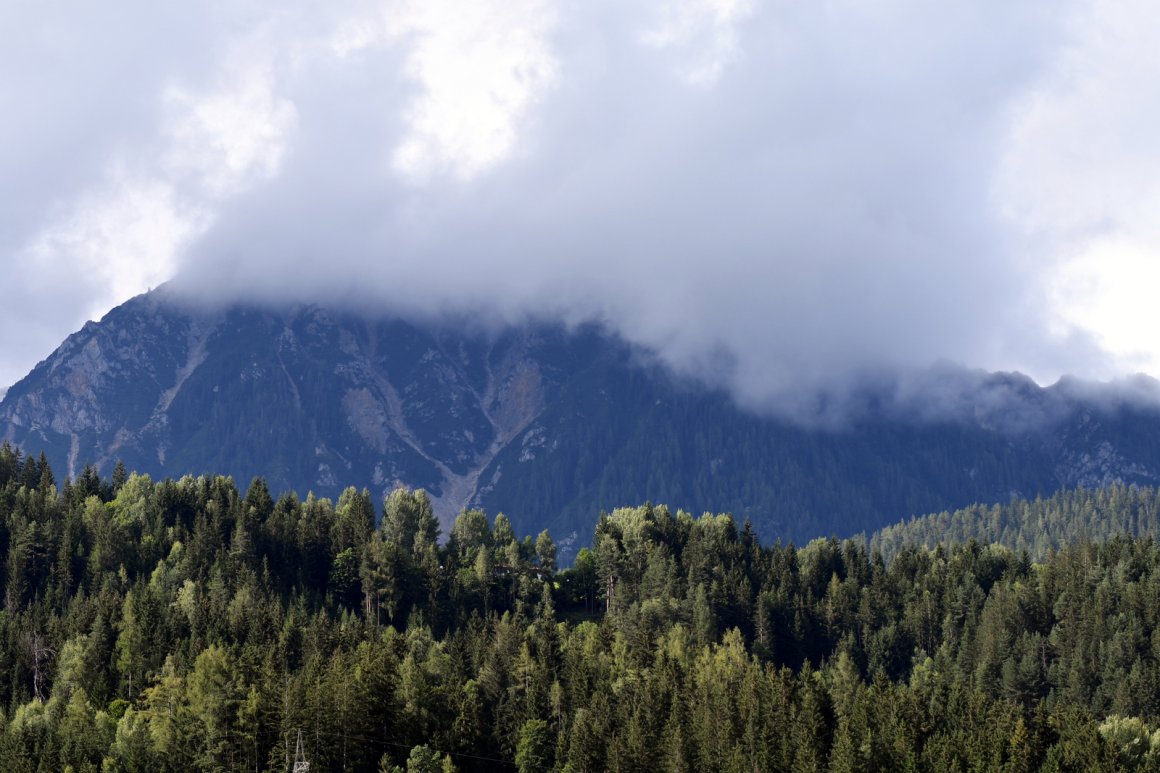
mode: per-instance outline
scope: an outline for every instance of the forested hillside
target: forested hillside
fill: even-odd
[[[88,470],[59,489],[47,463],[0,449],[0,707],[0,770],[289,770],[299,735],[312,770],[765,770],[1082,770],[1160,768],[1160,632],[1160,550],[1152,541],[1121,537],[1066,546],[1039,562],[1002,546],[900,547],[888,564],[853,541],[817,540],[803,547],[763,544],[728,515],[693,516],[652,506],[618,510],[599,518],[592,551],[583,550],[573,568],[557,572],[550,535],[518,539],[506,518],[465,510],[443,543],[425,494],[399,489],[386,498],[377,527],[375,501],[350,488],[336,500],[272,496],[260,479],[241,492],[228,477],[155,481],[122,471],[105,480]]]
[[[1150,487],[1113,485],[1106,488],[1061,490],[1050,497],[1031,500],[1013,500],[1007,504],[977,505],[959,510],[917,517],[876,531],[870,539],[871,550],[879,551],[888,560],[906,546],[918,545],[931,548],[944,543],[963,543],[973,540],[986,544],[997,543],[1016,551],[1027,551],[1033,560],[1041,560],[1052,550],[1081,541],[1103,541],[1119,535],[1160,538],[1160,492]]]

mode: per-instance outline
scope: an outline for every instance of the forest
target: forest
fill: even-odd
[[[443,536],[425,492],[398,489],[377,504],[368,492],[347,488],[336,500],[271,493],[260,477],[241,490],[231,478],[206,476],[157,481],[118,468],[106,479],[91,468],[59,485],[48,462],[3,445],[0,460],[0,771],[291,771],[297,759],[316,771],[633,770],[807,771],[1160,770],[1160,547],[1101,510],[1156,501],[1154,490],[1061,493],[1054,510],[1045,500],[977,514],[1029,512],[1090,525],[1043,550],[999,544],[1003,532],[931,542],[924,536],[764,545],[750,526],[726,514],[696,516],[649,504],[599,514],[591,544],[561,570],[550,534],[517,537],[507,517],[466,509]]]
[[[981,542],[1002,544],[1016,551],[1027,550],[1034,560],[1042,560],[1051,551],[1080,540],[1103,540],[1119,535],[1160,538],[1160,491],[1152,487],[1114,484],[1103,488],[1082,488],[1062,490],[1049,497],[1039,497],[1033,500],[1017,499],[1004,504],[976,505],[951,512],[944,512],[914,518],[879,530],[870,537],[870,548],[881,552],[888,561],[902,546],[918,544],[933,547],[941,543],[965,542],[973,538]]]

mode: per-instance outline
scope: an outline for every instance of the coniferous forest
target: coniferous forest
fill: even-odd
[[[257,478],[243,491],[228,477],[156,481],[118,469],[107,479],[90,469],[59,486],[47,462],[3,446],[0,455],[0,771],[286,771],[306,759],[312,771],[568,770],[897,771],[1160,770],[1160,548],[1105,512],[1145,512],[1157,493],[1131,489],[1059,495],[1066,508],[1016,502],[1007,510],[1088,523],[1086,531],[1042,550],[977,541],[939,543],[922,536],[769,545],[728,515],[693,516],[651,504],[600,515],[591,545],[562,570],[550,535],[516,536],[507,517],[466,510],[443,536],[424,492],[399,489],[377,504],[367,492],[347,488],[336,501],[273,493]]]
[[[887,560],[903,547],[916,544],[931,547],[947,542],[965,542],[972,539],[987,543],[999,543],[1017,551],[1027,550],[1033,559],[1042,560],[1050,551],[1081,540],[1105,540],[1118,535],[1160,538],[1160,492],[1151,487],[1138,487],[1116,484],[1103,488],[1061,490],[1050,497],[1031,500],[1017,499],[1005,504],[977,505],[952,512],[944,512],[920,517],[878,530],[871,537],[870,548],[881,552]]]

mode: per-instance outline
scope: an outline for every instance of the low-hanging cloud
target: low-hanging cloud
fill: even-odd
[[[819,390],[841,397],[862,374],[924,366],[940,358],[1049,376],[1065,372],[1104,376],[1115,370],[1112,358],[1052,306],[1055,273],[1092,231],[1081,226],[1102,199],[1090,192],[1079,215],[1061,210],[1048,186],[1061,161],[1036,140],[1084,111],[1068,101],[1076,69],[1115,79],[1131,62],[1083,66],[1082,22],[1095,6],[1115,5],[1127,16],[1146,10],[1121,2],[879,2],[786,3],[754,0],[574,1],[431,0],[359,4],[343,14],[311,4],[249,4],[246,14],[216,7],[219,19],[168,32],[186,45],[146,47],[150,68],[91,130],[94,144],[63,171],[54,198],[9,219],[24,239],[7,247],[49,265],[106,259],[113,275],[77,286],[92,296],[123,296],[123,284],[176,274],[178,286],[212,299],[315,300],[433,317],[452,310],[489,321],[538,316],[601,320],[630,339],[651,347],[677,369],[730,387],[746,404],[792,412],[814,411]],[[146,190],[157,232],[145,239],[103,211],[131,198]],[[1142,215],[1125,207],[1102,218],[1138,221]],[[1118,114],[1117,126],[1149,116]],[[1110,167],[1096,159],[1086,180]]]

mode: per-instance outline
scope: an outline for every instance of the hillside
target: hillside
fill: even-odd
[[[866,407],[842,427],[812,427],[744,412],[724,393],[673,377],[640,351],[598,328],[530,323],[487,333],[461,321],[427,325],[312,306],[194,308],[163,289],[133,299],[68,338],[0,401],[0,434],[32,455],[44,451],[55,469],[74,479],[88,462],[107,473],[116,460],[158,478],[223,471],[242,484],[261,475],[273,489],[337,497],[341,484],[370,488],[378,499],[398,485],[425,488],[445,529],[461,508],[472,504],[507,513],[521,532],[549,528],[560,541],[564,561],[586,542],[597,513],[625,502],[662,501],[694,511],[728,511],[752,522],[762,538],[805,541],[819,534],[848,535],[877,528],[909,515],[1044,494],[1069,485],[1160,484],[1160,411],[1122,391],[1065,383],[1044,389],[1018,374],[989,374],[943,366],[929,371],[903,398],[898,384],[882,383],[861,396]]]
[[[853,540],[818,539],[801,548],[763,543],[727,514],[694,516],[660,507],[622,508],[600,518],[574,567],[558,572],[550,536],[520,537],[504,517],[464,511],[441,545],[429,500],[422,492],[394,490],[379,513],[367,493],[346,489],[336,502],[271,493],[259,480],[242,493],[229,478],[205,476],[157,482],[133,474],[101,479],[90,471],[58,490],[48,465],[0,447],[0,769],[20,773],[48,770],[103,771],[288,770],[295,748],[314,770],[380,771],[601,770],[914,770],[1155,770],[1160,764],[1160,672],[1154,643],[1160,638],[1160,550],[1154,542],[1123,539],[1067,546],[1038,564],[1000,546],[959,545],[933,551],[911,545],[887,566]]]
[[[870,538],[870,549],[879,551],[889,560],[904,546],[918,545],[934,549],[936,545],[962,544],[972,540],[985,544],[999,544],[1016,551],[1027,551],[1032,560],[1044,560],[1049,552],[1084,540],[1101,541],[1120,536],[1160,539],[1160,492],[1150,486],[1141,488],[1115,485],[1104,489],[1085,489],[1063,490],[1049,497],[990,505],[977,504],[963,509],[917,517],[878,530]]]

